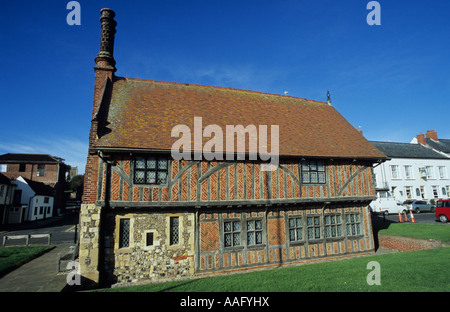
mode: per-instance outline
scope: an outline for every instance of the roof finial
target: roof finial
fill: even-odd
[[[327,90],[327,104],[330,105],[331,105],[331,98],[329,90]]]

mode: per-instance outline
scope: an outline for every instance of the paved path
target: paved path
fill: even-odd
[[[70,250],[69,249],[70,243],[58,245],[54,248],[35,259],[23,265],[11,272],[0,278],[0,292],[61,292],[66,285],[67,274],[57,273],[57,265],[58,253],[64,253]]]

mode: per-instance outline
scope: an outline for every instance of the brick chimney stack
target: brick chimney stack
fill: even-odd
[[[114,42],[116,30],[117,23],[114,19],[115,15],[114,11],[110,9],[105,8],[101,10],[101,38],[100,51],[97,56],[95,60],[97,64],[96,69],[110,70],[114,72],[116,71],[115,65],[116,63],[113,56],[114,46]]]
[[[426,143],[425,136],[423,133],[421,133],[416,136],[417,140],[417,142],[418,144],[427,145]]]
[[[426,134],[426,138],[431,139],[435,141],[439,141],[438,140],[437,132],[434,130],[428,130]]]

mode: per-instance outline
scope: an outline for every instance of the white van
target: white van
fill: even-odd
[[[370,203],[370,207],[373,213],[388,215],[389,214],[396,214],[406,212],[408,211],[406,207],[402,205],[401,201],[396,200],[391,196],[389,192],[381,191],[377,193],[378,198]]]

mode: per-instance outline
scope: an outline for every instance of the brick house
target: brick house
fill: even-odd
[[[8,210],[13,207],[14,193],[15,187],[16,187],[15,183],[11,179],[0,173],[0,225],[7,224]]]
[[[286,96],[226,88],[117,77],[113,52],[116,22],[113,10],[103,9],[101,19],[101,48],[96,60],[93,111],[85,178],[85,186],[80,218],[80,257],[81,275],[95,284],[121,283],[207,274],[325,259],[331,259],[375,252],[368,205],[375,197],[372,165],[386,158],[355,129],[328,103]],[[171,136],[171,129],[180,124],[195,130],[195,117],[202,117],[202,131],[208,125],[217,125],[224,129],[229,125],[279,125],[279,165],[274,171],[261,171],[264,161],[250,158],[250,147],[246,147],[244,155],[233,160],[209,160],[205,157],[175,160],[170,152],[176,139]]]
[[[66,180],[66,174],[70,169],[70,167],[64,163],[64,159],[44,154],[7,153],[7,154],[0,155],[0,170],[6,177],[17,179],[19,176],[36,182],[41,182],[53,188],[54,190],[54,205],[56,209],[52,209],[53,216],[57,214],[57,209],[64,209],[65,205],[64,192]]]

